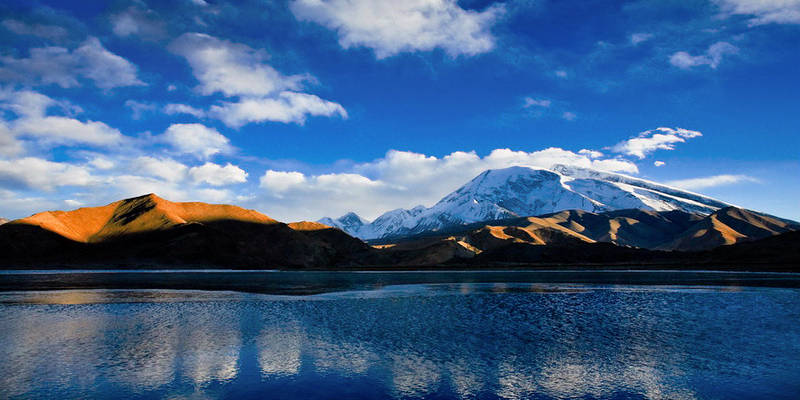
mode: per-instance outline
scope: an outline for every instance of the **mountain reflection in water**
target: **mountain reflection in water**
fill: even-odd
[[[651,398],[655,399],[734,398],[796,398],[800,393],[800,294],[797,289],[708,288],[559,285],[509,283],[463,284],[387,286],[377,291],[357,291],[293,297],[221,292],[155,290],[23,292],[0,294],[0,397],[5,398],[423,398]]]

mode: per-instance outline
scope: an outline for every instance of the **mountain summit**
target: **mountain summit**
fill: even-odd
[[[634,177],[591,169],[561,165],[556,165],[551,169],[520,166],[485,171],[460,188],[446,196],[430,208],[419,206],[409,210],[400,209],[387,212],[369,224],[335,226],[363,239],[374,239],[405,236],[488,220],[539,215],[566,210],[583,210],[593,212],[601,212],[625,209],[637,209],[657,211],[679,210],[691,213],[709,214],[729,204],[705,196]]]

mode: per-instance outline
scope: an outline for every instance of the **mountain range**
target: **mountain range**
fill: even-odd
[[[349,234],[366,240],[395,238],[471,224],[476,222],[516,217],[533,216],[567,210],[580,210],[592,212],[602,212],[627,209],[662,211],[678,210],[698,214],[709,214],[730,204],[695,193],[624,175],[584,168],[557,165],[550,169],[517,166],[503,169],[485,171],[460,188],[444,197],[432,207],[417,206],[411,209],[400,209],[389,211],[369,223],[352,212],[337,219],[322,218],[318,222],[341,229]]]
[[[550,170],[518,167],[486,171],[430,208],[421,207],[390,212],[370,223],[351,213],[329,224],[306,221],[283,223],[258,212],[231,205],[169,201],[152,194],[121,200],[104,206],[82,208],[71,211],[47,211],[0,225],[0,268],[145,267],[306,268],[404,268],[450,266],[470,268],[551,265],[664,265],[677,267],[720,266],[745,264],[779,268],[783,265],[800,265],[800,252],[797,246],[799,223],[744,209],[704,196],[621,175],[583,169],[559,167]],[[345,231],[376,232],[381,228],[382,236],[367,243]]]

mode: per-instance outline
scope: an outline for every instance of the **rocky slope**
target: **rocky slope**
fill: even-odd
[[[504,219],[468,225],[437,232],[429,232],[405,238],[397,242],[384,241],[379,247],[411,263],[444,263],[475,259],[471,262],[521,261],[540,262],[540,257],[548,257],[552,260],[561,259],[577,262],[589,260],[600,262],[621,257],[642,257],[644,261],[653,255],[646,251],[707,251],[721,246],[758,240],[800,229],[800,224],[747,210],[733,207],[726,207],[706,216],[682,211],[654,211],[631,209],[596,213],[580,210],[570,210],[533,217]],[[662,254],[658,256],[665,259],[676,258]]]
[[[595,213],[626,209],[637,209],[653,211],[682,211],[690,213],[709,214],[729,204],[704,196],[633,177],[589,169],[557,165],[550,169],[545,169],[519,166],[496,170],[485,171],[462,187],[446,196],[430,208],[419,206],[409,210],[400,209],[387,212],[370,223],[365,223],[360,217],[351,213],[337,220],[326,218],[319,221],[339,228],[362,239],[375,239],[407,236],[427,231],[435,231],[483,221],[538,215],[566,210],[581,210]],[[357,221],[357,223],[345,223],[345,221]]]
[[[353,255],[370,250],[366,244],[336,229],[314,223],[286,225],[255,211],[234,206],[199,203],[174,203],[152,194],[115,202],[101,207],[90,207],[66,212],[60,211],[44,212],[0,226],[0,265],[154,265],[217,265],[237,268],[279,266],[316,267],[345,262]]]

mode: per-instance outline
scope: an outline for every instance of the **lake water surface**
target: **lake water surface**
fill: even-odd
[[[0,398],[230,399],[253,398],[300,399],[418,398],[441,399],[527,399],[576,398],[599,399],[797,399],[800,395],[800,290],[791,288],[524,282],[518,277],[505,282],[449,282],[366,285],[300,295],[164,289],[88,289],[0,292]]]

